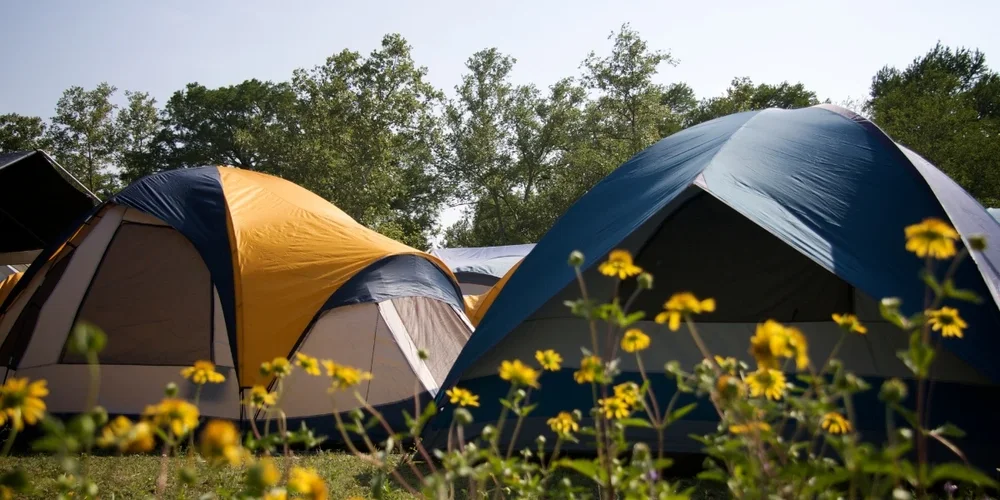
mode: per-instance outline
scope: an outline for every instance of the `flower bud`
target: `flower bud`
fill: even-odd
[[[580,422],[578,421],[582,420],[583,416],[582,412],[578,409],[574,409],[572,412],[572,415],[575,421]]]
[[[901,300],[897,297],[886,297],[881,300],[882,305],[887,308],[898,308],[901,304]]]
[[[539,435],[536,439],[536,444],[540,447],[544,446],[545,442],[546,444],[546,439],[544,435]]]
[[[355,408],[350,412],[350,416],[353,421],[362,421],[364,418],[364,412],[359,408]]]
[[[198,478],[197,475],[197,471],[192,467],[182,467],[179,474],[181,482],[184,484],[191,485],[195,484]]]
[[[653,288],[653,281],[654,283],[653,275],[647,272],[643,272],[638,276],[637,281],[639,288],[644,290],[648,290]]]
[[[164,392],[166,397],[173,398],[177,396],[179,390],[177,384],[173,382],[171,382],[166,385]]]
[[[893,378],[883,383],[880,392],[880,399],[887,402],[898,403],[904,400],[907,395],[907,386],[903,381],[897,378]]]
[[[109,418],[107,410],[102,406],[95,406],[93,410],[91,411],[91,415],[94,420],[95,425],[99,427],[103,426],[108,422]]]
[[[463,408],[457,408],[454,412],[454,419],[458,425],[468,425],[473,422],[473,418],[471,414],[467,409]]]
[[[987,250],[987,240],[985,235],[981,234],[975,234],[968,238],[970,248],[974,251],[978,251],[981,252]]]
[[[482,434],[485,439],[490,440],[496,435],[496,428],[490,425],[486,425],[482,430]]]
[[[569,257],[568,262],[571,267],[579,267],[583,265],[585,258],[582,252],[574,250],[574,251],[570,253]]]

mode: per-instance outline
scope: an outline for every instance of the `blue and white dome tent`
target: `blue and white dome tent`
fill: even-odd
[[[656,276],[656,286],[636,303],[650,321],[673,292],[686,291],[717,299],[717,311],[697,317],[701,333],[712,352],[753,362],[746,349],[756,324],[770,318],[799,327],[809,337],[811,358],[823,361],[841,335],[830,314],[853,312],[869,327],[869,334],[848,337],[837,357],[873,387],[854,401],[863,438],[881,441],[884,430],[884,406],[876,399],[881,381],[894,377],[913,379],[895,353],[907,345],[908,336],[879,317],[877,298],[899,297],[907,314],[924,308],[924,286],[918,276],[924,262],[905,250],[904,227],[934,216],[951,222],[964,237],[984,233],[991,245],[964,262],[956,277],[957,286],[973,290],[986,300],[981,304],[958,304],[969,325],[964,338],[946,338],[932,368],[931,423],[950,421],[969,433],[959,444],[973,460],[995,468],[993,445],[1000,440],[993,409],[1000,394],[1000,270],[1000,226],[974,198],[922,157],[895,142],[870,121],[838,106],[821,105],[797,110],[766,109],[725,116],[673,134],[634,156],[578,200],[554,225],[512,275],[456,361],[441,389],[459,385],[480,395],[482,406],[473,412],[478,426],[495,419],[508,386],[497,375],[497,367],[504,359],[532,360],[535,350],[554,348],[567,360],[562,370],[541,376],[542,389],[533,402],[540,404],[522,428],[521,439],[529,440],[546,431],[544,421],[560,411],[591,408],[591,388],[576,384],[571,376],[580,363],[579,347],[590,344],[586,325],[562,304],[580,295],[566,257],[574,250],[583,251],[585,275],[592,296],[611,298],[613,281],[598,275],[596,267],[614,248],[630,249],[639,265]],[[689,368],[702,358],[688,335],[645,320],[639,326],[652,336],[652,347],[643,353],[646,367],[660,367],[674,358]],[[687,435],[713,431],[718,419],[708,401],[701,400],[696,410],[671,427],[670,452],[699,452],[701,446]],[[653,374],[655,395],[668,401],[676,390],[667,375]],[[635,360],[623,358],[624,378],[638,378]],[[618,290],[624,298],[631,294],[634,280]],[[448,421],[444,413],[435,425]]]

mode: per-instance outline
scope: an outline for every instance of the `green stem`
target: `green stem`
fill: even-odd
[[[18,434],[18,429],[11,424],[10,433],[6,441],[5,442],[2,453],[2,457],[8,457],[11,450],[14,442]]]
[[[532,388],[529,387],[523,400],[524,401],[518,403],[518,416],[512,436],[508,448],[505,458],[509,459],[512,454],[515,444],[523,422],[524,417],[522,403],[526,404],[529,400]]]
[[[91,382],[88,390],[87,407],[88,411],[89,411],[96,407],[99,393],[100,383],[100,367],[98,358],[96,353],[92,351],[87,353],[88,366]]]
[[[497,421],[497,427],[494,436],[491,440],[491,446],[496,454],[500,453],[498,445],[499,441],[505,422],[509,410],[507,406],[504,406]],[[512,384],[505,399],[509,401],[513,398],[516,388],[516,384]]]

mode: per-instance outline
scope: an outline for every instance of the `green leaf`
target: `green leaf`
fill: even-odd
[[[934,292],[936,296],[942,296],[944,292],[943,286],[939,283],[931,271],[925,270],[921,272],[921,277],[925,284]]]
[[[726,484],[729,478],[720,470],[706,470],[708,471],[703,471],[697,474],[697,479],[705,481],[714,481]]]
[[[698,403],[691,403],[669,413],[671,414],[666,418],[666,423],[671,423],[681,419],[695,409]]]
[[[925,378],[929,372],[929,368],[935,356],[935,352],[933,348],[923,342],[921,331],[914,331],[911,335],[910,340],[909,349],[904,351],[898,351],[897,355],[914,374]]]
[[[906,320],[899,310],[899,302],[895,299],[883,299],[879,304],[879,310],[882,317],[893,324],[902,329],[907,329],[908,326]]]
[[[520,409],[520,416],[525,417],[526,417],[538,406],[537,402],[536,404],[529,405],[524,407]]]
[[[960,438],[964,437],[966,434],[963,430],[953,424],[949,422],[931,431],[932,434],[949,437]]]
[[[969,466],[958,463],[946,463],[934,467],[931,471],[929,481],[933,483],[944,480],[955,480],[974,484],[978,486],[984,486],[994,488],[998,486],[997,482],[987,475]]]
[[[971,290],[959,289],[956,288],[953,281],[950,279],[943,284],[943,292],[944,296],[958,300],[979,304],[984,300]]]
[[[650,422],[645,419],[639,418],[628,418],[617,421],[626,427],[632,427],[653,428],[653,426]]]
[[[668,458],[662,458],[654,460],[653,465],[654,469],[660,471],[668,468],[672,466],[675,460]]]
[[[645,316],[645,311],[637,311],[632,313],[625,316],[621,323],[621,327],[626,327],[630,326],[635,323],[642,320]]]
[[[912,427],[915,429],[920,427],[917,421],[917,418],[915,412],[906,408],[902,406],[897,403],[891,403],[892,409],[904,417],[910,425]]]
[[[559,466],[571,469],[588,477],[596,481],[600,480],[599,467],[595,460],[573,459],[564,458],[558,461]]]
[[[499,400],[501,404],[501,405],[508,409],[513,411],[514,407],[512,403],[506,399],[501,399]]]

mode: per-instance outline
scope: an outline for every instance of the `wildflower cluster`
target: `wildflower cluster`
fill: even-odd
[[[736,498],[925,498],[934,482],[955,481],[978,487],[998,487],[994,480],[966,464],[931,465],[928,458],[929,441],[936,440],[965,460],[950,438],[960,432],[952,426],[933,427],[928,420],[930,367],[943,338],[962,339],[971,334],[956,302],[979,300],[972,292],[957,287],[954,273],[970,250],[960,247],[960,236],[946,221],[927,219],[904,229],[905,248],[924,262],[929,301],[907,316],[899,298],[881,300],[880,315],[909,337],[908,348],[896,353],[912,374],[917,398],[912,408],[909,385],[898,377],[884,382],[877,393],[885,405],[887,443],[862,441],[854,398],[871,387],[836,358],[843,344],[858,336],[885,334],[846,310],[829,317],[840,338],[824,359],[813,359],[807,335],[796,324],[762,317],[746,340],[745,353],[713,353],[703,339],[696,319],[726,305],[684,290],[669,295],[650,322],[642,311],[629,311],[637,296],[653,289],[653,278],[626,249],[615,249],[595,269],[615,284],[634,279],[632,297],[600,303],[588,295],[581,252],[569,255],[583,297],[566,305],[589,325],[578,355],[549,349],[536,350],[533,359],[500,360],[495,373],[507,388],[498,415],[475,426],[473,413],[486,407],[472,381],[445,389],[444,400],[451,410],[442,449],[426,449],[423,430],[441,411],[432,400],[421,409],[421,392],[415,387],[413,412],[404,412],[405,428],[397,429],[363,396],[372,374],[351,366],[301,353],[261,363],[259,372],[269,382],[246,389],[242,396],[251,429],[244,433],[227,419],[203,419],[199,401],[204,385],[226,383],[225,370],[204,359],[179,372],[190,385],[182,396],[177,384],[168,384],[160,401],[150,404],[138,419],[110,415],[98,405],[96,389],[88,394],[88,410],[66,423],[45,414],[46,381],[12,377],[0,387],[0,424],[11,428],[3,454],[23,427],[41,424],[44,434],[34,448],[56,454],[63,469],[60,498],[101,498],[100,487],[86,475],[86,459],[94,447],[119,455],[160,451],[162,469],[151,488],[161,499],[172,477],[184,497],[281,500],[290,498],[325,499],[330,495],[326,479],[315,470],[295,465],[293,447],[313,449],[326,439],[306,427],[291,432],[281,400],[299,373],[327,379],[332,415],[346,449],[377,470],[371,480],[372,496],[383,498],[390,482],[420,498],[588,498],[596,488],[602,498],[688,498],[690,492],[665,479],[668,429],[703,404],[719,420],[715,431],[693,436],[710,458],[699,478],[725,484]],[[590,402],[552,400],[563,405],[544,419],[546,429],[532,440],[520,439],[551,381],[568,380],[572,388],[590,396]],[[97,358],[107,339],[97,327],[83,324],[76,326],[69,346],[88,360],[94,387],[101,374]],[[243,479],[239,491],[199,492],[198,466],[234,471]],[[701,355],[691,367],[672,361],[661,367],[647,368],[648,358],[669,348],[686,334]],[[27,491],[31,483],[20,470],[0,474],[0,499]],[[568,456],[563,450],[569,443],[595,451],[592,457]],[[937,261],[952,262],[943,278],[935,275]],[[344,411],[342,393],[351,395],[357,403]],[[973,238],[972,252],[986,248],[981,239]]]

